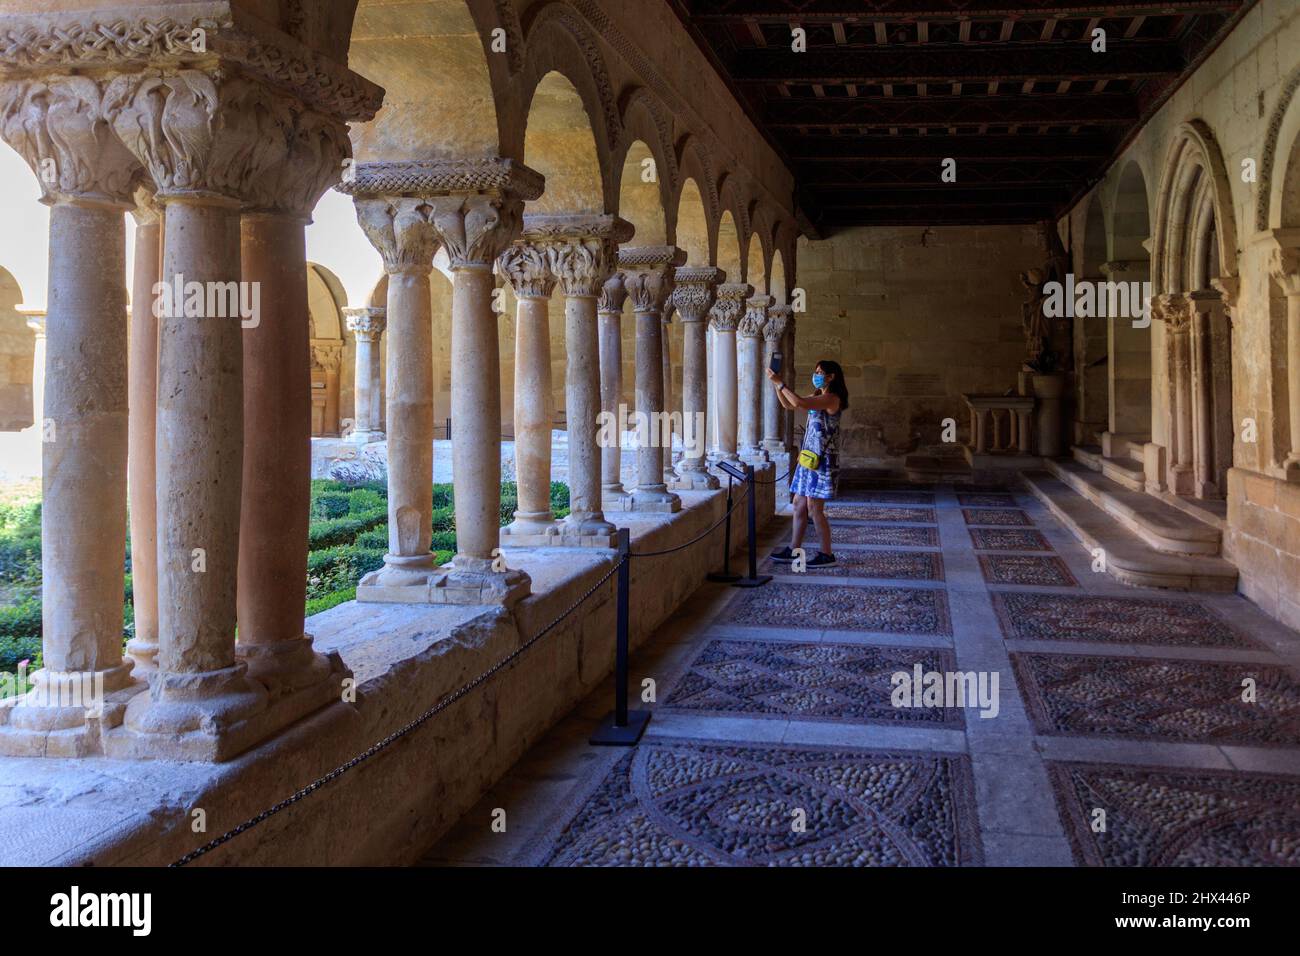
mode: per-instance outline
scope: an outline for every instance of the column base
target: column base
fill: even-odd
[[[605,519],[603,514],[588,512],[568,515],[559,525],[559,545],[569,547],[589,547],[612,548],[617,547],[618,527]]]
[[[105,729],[122,724],[129,701],[148,689],[149,685],[133,676],[132,661],[107,671],[53,675],[44,669],[33,674],[33,689],[23,696],[0,700],[0,756],[86,757],[103,753],[102,736]]]
[[[428,591],[430,603],[458,605],[497,605],[509,609],[531,593],[531,580],[527,573],[519,569],[493,570],[494,560],[474,558],[458,555],[454,560],[452,569],[430,584]]]
[[[385,441],[385,435],[383,432],[367,430],[354,430],[345,441],[352,444],[367,444]]]
[[[769,462],[770,458],[767,451],[759,445],[742,450],[739,454],[740,460],[745,463],[760,466]]]
[[[1282,464],[1285,479],[1287,482],[1300,483],[1300,457],[1289,456]]]
[[[1184,464],[1173,465],[1170,471],[1170,492],[1179,495],[1195,495],[1195,478],[1192,466]]]
[[[501,547],[541,547],[552,546],[556,537],[560,532],[560,527],[551,513],[525,513],[517,511],[511,524],[501,528],[499,542]]]
[[[330,677],[334,669],[330,658],[313,650],[313,636],[305,633],[296,638],[266,643],[236,643],[236,657],[247,665],[249,676],[265,686],[273,697],[296,692],[316,685]]]
[[[385,566],[362,577],[357,588],[357,601],[362,602],[387,603],[429,603],[428,592],[431,583],[445,572],[435,566],[432,553],[426,555],[408,556],[385,555]]]
[[[674,481],[670,483],[670,487],[676,490],[714,490],[720,487],[719,479],[707,471],[702,460],[696,459],[699,468],[681,467]]]
[[[156,660],[159,649],[157,640],[147,640],[136,637],[128,641],[125,647],[126,654],[134,663],[132,674],[133,678],[149,682],[157,673],[157,664]]]
[[[785,453],[786,448],[783,442],[779,439],[764,439],[761,443],[761,449],[771,457],[778,456]]]
[[[668,491],[665,484],[634,489],[627,499],[625,510],[633,512],[652,513],[675,513],[681,511],[681,501],[678,496]]]
[[[192,762],[223,762],[265,741],[302,718],[342,698],[344,680],[352,675],[335,651],[326,656],[313,654],[305,634],[302,642],[290,641],[287,650],[257,657],[283,656],[285,661],[308,660],[306,672],[315,678],[306,686],[292,686],[291,682],[281,682],[270,691],[262,682],[249,676],[247,663],[241,659],[229,668],[198,674],[160,673],[148,692],[136,695],[127,706],[123,724],[103,735],[103,754],[113,758],[178,760]]]

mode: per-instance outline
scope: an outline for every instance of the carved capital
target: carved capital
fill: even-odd
[[[738,332],[742,337],[751,338],[761,337],[767,321],[767,310],[774,300],[771,296],[763,294],[748,299],[745,304],[745,310],[738,326]]]
[[[753,287],[747,283],[723,283],[718,287],[717,300],[711,309],[709,315],[710,327],[716,331],[733,332],[737,329],[741,317],[745,309],[747,300],[753,295]]]
[[[628,295],[621,273],[614,273],[603,283],[598,300],[598,312],[604,314],[621,314]]]
[[[380,252],[387,272],[391,274],[409,272],[426,274],[432,270],[432,260],[438,246],[438,237],[429,219],[429,209],[420,199],[394,198],[390,199],[359,199],[355,201],[358,223],[374,247]]]
[[[650,247],[624,247],[619,250],[618,263],[623,276],[624,286],[633,303],[634,311],[660,313],[672,292],[676,267],[685,263],[686,253],[673,246],[654,246]]]
[[[517,298],[538,298],[549,299],[556,284],[556,278],[549,266],[545,249],[528,241],[516,241],[503,252],[498,260],[499,269],[511,285]]]
[[[599,295],[606,280],[610,276],[616,252],[613,243],[605,239],[587,238],[548,243],[545,248],[550,269],[557,278],[565,295],[569,297],[594,297]]]
[[[675,287],[672,301],[683,323],[705,321],[711,308],[716,300],[718,286],[725,281],[726,275],[722,270],[712,267],[681,267],[675,271]]]
[[[377,162],[357,164],[336,188],[341,192],[355,197],[404,196],[432,197],[459,194],[468,195],[481,193],[531,202],[540,197],[544,188],[544,177],[530,168],[510,159],[484,157],[478,158],[396,162]]]
[[[779,343],[792,323],[793,309],[787,305],[773,305],[767,311],[767,320],[763,328],[763,335],[767,343],[775,345]]]
[[[24,308],[19,308],[15,311],[24,316],[26,325],[30,329],[34,332],[37,338],[43,338],[46,334],[46,322],[47,314],[45,310]]]
[[[386,309],[375,307],[349,307],[342,310],[347,328],[359,341],[378,341],[386,327]]]
[[[331,372],[337,372],[341,370],[343,352],[341,343],[313,340],[311,344],[312,363],[314,368],[322,369]]]
[[[1190,322],[1193,309],[1189,298],[1181,293],[1156,295],[1152,300],[1152,318],[1164,322],[1169,332],[1174,333],[1185,332]]]
[[[55,75],[37,78],[0,81],[0,137],[24,158],[38,178],[45,202],[74,201],[105,203],[130,209],[137,184],[143,176],[143,167],[113,132],[109,102],[103,83],[84,76]]]
[[[520,234],[523,203],[516,199],[500,196],[477,194],[441,196],[427,200],[431,221],[438,237],[447,249],[452,269],[488,268]]]
[[[1268,263],[1270,274],[1280,285],[1284,294],[1288,296],[1300,295],[1300,246],[1284,245],[1276,240],[1272,240]]]

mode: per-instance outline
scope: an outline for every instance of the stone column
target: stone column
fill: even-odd
[[[792,312],[787,320],[783,353],[788,372],[782,376],[788,387],[797,389],[798,385],[797,367],[795,362],[796,350],[795,320]],[[794,427],[794,410],[784,409],[782,413],[782,432],[788,455],[795,456],[799,450]]]
[[[402,164],[438,183],[439,195],[429,200],[430,218],[449,255],[453,275],[451,381],[453,432],[453,471],[458,549],[452,571],[435,582],[430,595],[436,603],[513,605],[530,593],[530,578],[523,571],[509,568],[498,551],[501,480],[500,445],[500,370],[497,314],[492,309],[494,289],[493,262],[520,233],[523,202],[540,197],[544,180],[533,171],[506,158]]]
[[[738,396],[736,331],[746,303],[754,289],[746,283],[724,283],[719,286],[717,301],[710,312],[710,326],[714,332],[713,376],[716,380],[716,405],[719,459],[737,461]]]
[[[137,696],[127,708],[125,726],[139,737],[123,744],[132,753],[223,760],[257,740],[268,703],[266,688],[251,679],[235,654],[237,577],[244,440],[242,331],[238,305],[219,293],[233,288],[252,301],[241,281],[240,210],[251,188],[271,177],[272,151],[264,149],[262,129],[246,120],[255,109],[280,109],[278,97],[246,80],[220,72],[183,70],[174,74],[118,77],[109,93],[122,105],[114,117],[115,131],[150,171],[165,209],[156,444],[157,459],[159,652],[150,694]]]
[[[1184,295],[1163,297],[1168,300],[1162,309],[1167,329],[1167,339],[1170,357],[1172,398],[1171,407],[1172,424],[1170,431],[1173,447],[1170,466],[1170,489],[1177,494],[1190,494],[1194,491],[1193,458],[1194,452],[1190,333],[1190,306]]]
[[[683,267],[676,270],[673,300],[683,328],[683,386],[682,390],[683,454],[673,487],[689,490],[706,490],[719,488],[718,478],[708,472],[707,451],[708,384],[707,343],[708,314],[716,300],[718,285],[725,280],[725,273],[716,267]]]
[[[158,645],[158,587],[156,452],[156,417],[159,343],[155,285],[160,279],[162,248],[162,224],[158,209],[149,197],[132,211],[136,221],[129,345],[129,437],[128,474],[134,634],[126,647],[135,664],[134,675],[147,679],[156,673]]]
[[[378,405],[381,400],[381,380],[378,374],[379,342],[386,325],[386,309],[374,307],[353,307],[343,309],[347,329],[353,333],[355,344],[354,387],[354,429],[349,440],[358,444],[365,444],[384,440],[384,435],[378,427],[379,417]]]
[[[1193,441],[1194,494],[1201,498],[1217,496],[1219,492],[1215,478],[1213,407],[1214,399],[1211,332],[1213,308],[1222,302],[1218,292],[1195,292],[1188,294],[1189,312],[1189,349],[1191,370],[1190,381]]]
[[[664,405],[665,415],[663,459],[663,478],[666,485],[670,486],[676,481],[676,474],[673,464],[673,436],[676,431],[672,417],[675,407],[671,353],[671,320],[675,310],[671,292],[663,310],[661,320],[661,340]]]
[[[624,417],[620,409],[622,389],[622,354],[621,327],[622,311],[627,295],[621,274],[615,272],[603,284],[598,302],[598,338],[600,354],[601,413],[614,423],[613,439],[604,442],[601,449],[603,507],[608,508],[621,507],[621,499],[625,492],[621,479],[621,442]]]
[[[785,445],[781,432],[781,416],[782,408],[777,398],[775,389],[770,386],[766,377],[766,369],[770,367],[773,354],[782,351],[782,343],[792,311],[788,305],[774,305],[768,309],[767,321],[763,329],[764,346],[758,382],[762,398],[762,431],[761,446],[770,458],[784,453]],[[787,371],[789,363],[788,357],[783,354],[782,375]]]
[[[38,432],[42,428],[44,417],[44,402],[47,344],[46,330],[47,326],[46,312],[42,310],[28,309],[19,309],[20,314],[24,315],[26,325],[35,334],[33,360],[32,396],[33,402],[33,423]]]
[[[664,410],[662,348],[662,310],[672,290],[676,267],[684,263],[685,253],[673,246],[655,247],[624,247],[619,253],[619,264],[636,317],[636,398],[638,423],[637,486],[630,498],[630,511],[671,513],[681,509],[680,498],[668,490],[663,478],[663,435],[662,420]]]
[[[738,326],[737,357],[738,405],[738,449],[742,458],[756,464],[768,462],[769,458],[761,443],[761,426],[763,393],[767,378],[763,374],[763,343],[764,329],[767,323],[767,310],[773,301],[770,295],[758,295],[747,301],[745,312]]]
[[[616,262],[617,244],[633,237],[632,224],[613,216],[526,216],[527,235],[543,237],[551,271],[556,275],[566,300],[566,391],[570,512],[561,524],[561,544],[614,548],[618,529],[604,518],[602,496],[602,459],[599,438],[601,411],[600,353],[597,326],[597,299]]]
[[[715,363],[714,355],[715,347],[715,336],[712,326],[711,315],[712,305],[705,320],[707,396],[707,410],[706,433],[707,438],[706,461],[710,466],[717,460],[719,453],[719,438],[717,418],[717,377],[714,373]],[[713,302],[716,303],[716,288]]]
[[[239,543],[237,655],[248,667],[248,673],[268,689],[278,722],[289,722],[337,699],[347,672],[337,654],[327,657],[313,650],[313,637],[304,632],[311,466],[311,367],[305,229],[319,196],[339,175],[349,147],[344,124],[312,124],[297,128],[287,140],[296,147],[276,171],[282,181],[275,193],[244,213],[241,224],[243,281],[258,292],[251,315],[242,314],[244,377],[244,453]],[[358,341],[372,338],[370,328],[359,328]]]
[[[1300,482],[1300,229],[1286,230],[1274,230],[1270,240],[1273,245],[1270,255],[1270,270],[1273,277],[1281,286],[1287,300],[1287,335],[1286,340],[1287,396],[1290,442],[1288,451],[1280,463],[1288,481]]]
[[[359,225],[382,256],[388,279],[386,323],[390,340],[387,355],[387,434],[389,547],[384,567],[361,578],[357,600],[401,603],[427,601],[429,584],[440,575],[431,552],[433,440],[432,306],[429,279],[438,242],[423,199],[417,197],[387,196],[369,190],[383,188],[384,182],[368,178],[363,181],[359,178],[347,186],[354,196]]]
[[[50,205],[47,370],[43,400],[42,535],[42,669],[33,674],[33,689],[14,706],[0,708],[0,753],[77,756],[95,749],[96,711],[109,723],[122,718],[108,713],[104,699],[141,689],[122,654],[123,568],[126,546],[128,419],[124,212],[133,207],[132,187],[140,167],[108,130],[102,118],[103,87],[86,78],[58,76],[0,82],[0,101],[7,103],[6,116],[21,120],[0,124],[0,134],[30,165],[40,181],[44,204]]]
[[[556,280],[548,265],[544,248],[531,242],[516,241],[502,253],[497,266],[513,288],[517,301],[515,340],[514,425],[518,507],[511,524],[501,529],[501,544],[515,546],[544,545],[554,543],[557,530],[550,499],[553,409],[549,315],[550,299]]]

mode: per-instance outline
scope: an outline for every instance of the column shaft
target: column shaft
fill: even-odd
[[[563,523],[564,534],[602,539],[602,544],[611,545],[618,529],[604,518],[602,503],[602,459],[597,439],[601,409],[599,348],[597,326],[597,301],[595,295],[566,295],[566,394],[568,441],[568,474],[570,493],[570,514]]]
[[[273,689],[302,687],[322,680],[330,671],[329,661],[312,651],[311,638],[304,633],[310,493],[311,427],[310,357],[304,219],[290,214],[258,213],[244,215],[241,227],[243,280],[259,288],[260,313],[247,320],[243,333],[244,454],[240,516],[238,580],[238,654],[248,663],[249,673]]]
[[[735,328],[714,327],[714,376],[717,381],[717,413],[719,458],[737,460],[738,398],[738,365]]]
[[[598,312],[598,345],[600,353],[600,378],[601,412],[615,423],[613,440],[605,442],[601,450],[602,494],[606,502],[625,494],[621,479],[621,446],[623,417],[620,413],[622,389],[622,308],[626,295],[620,275],[616,274],[605,282],[601,294]]]
[[[518,298],[515,338],[514,424],[518,506],[511,525],[502,530],[504,544],[509,537],[554,533],[555,523],[550,498],[553,406],[548,297],[525,295]]]
[[[1288,392],[1290,449],[1289,454],[1285,457],[1283,465],[1294,478],[1300,480],[1300,293],[1287,295],[1287,350],[1286,355]]]
[[[156,417],[158,370],[158,317],[154,314],[155,286],[160,278],[162,247],[162,225],[160,217],[147,210],[137,218],[131,308],[129,379],[129,439],[128,474],[134,634],[127,646],[137,677],[149,677],[155,672],[158,649],[158,599],[156,447]]]

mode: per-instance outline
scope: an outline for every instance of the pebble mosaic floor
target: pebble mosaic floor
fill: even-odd
[[[1129,588],[1092,569],[1092,557],[1032,495],[996,489],[898,486],[848,493],[831,510],[838,567],[805,573],[764,560],[773,582],[752,591],[706,583],[631,660],[633,691],[653,680],[652,720],[640,745],[630,749],[589,747],[590,731],[609,710],[612,690],[606,685],[559,723],[423,859],[424,865],[657,866],[1300,865],[1300,638],[1237,595],[1181,593]],[[779,517],[762,541],[762,553],[787,542],[789,517]],[[496,809],[506,809],[510,823],[503,834],[492,826]],[[963,689],[979,699],[947,699],[944,692]]]

